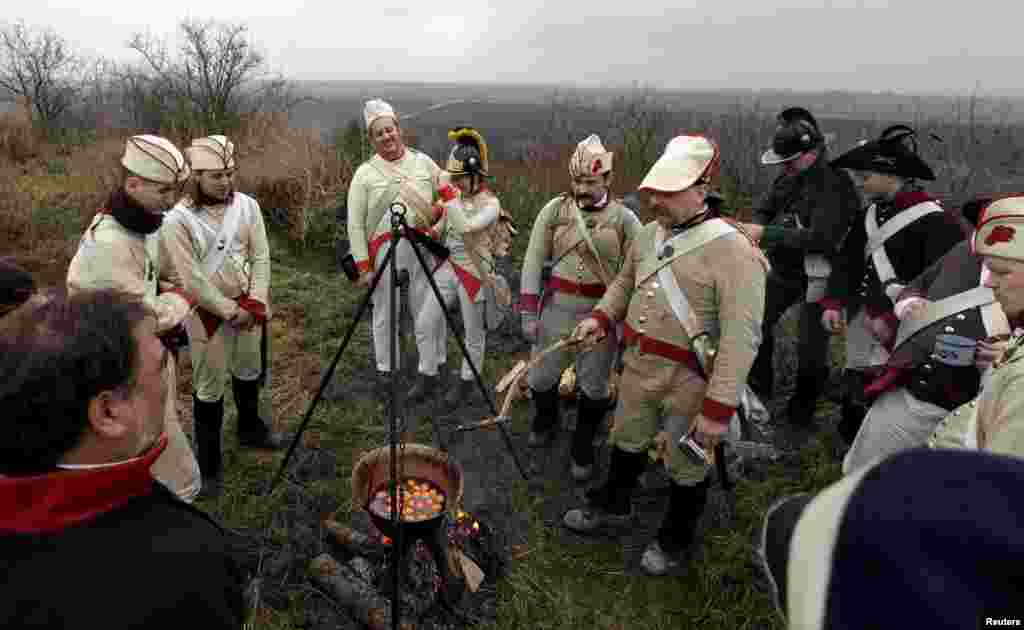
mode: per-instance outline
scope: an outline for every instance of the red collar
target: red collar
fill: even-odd
[[[893,201],[893,206],[899,211],[901,211],[927,201],[933,201],[935,197],[924,191],[911,191],[909,192],[900,192],[895,195]]]
[[[98,469],[76,470],[59,470],[38,476],[0,478],[0,534],[40,534],[53,533],[88,521],[122,506],[131,500],[151,494],[154,482],[149,470],[167,446],[168,437],[164,435],[150,451],[135,460]]]

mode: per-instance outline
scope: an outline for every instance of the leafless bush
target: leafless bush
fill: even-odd
[[[126,102],[136,122],[147,123],[148,127],[174,131],[188,136],[203,135],[207,132],[237,129],[242,114],[264,111],[287,111],[303,100],[295,95],[292,83],[268,70],[265,59],[250,40],[248,28],[240,23],[188,19],[178,23],[183,44],[173,53],[164,42],[143,34],[136,34],[128,45],[142,57],[141,66],[120,68],[119,73],[126,83]]]
[[[285,223],[290,237],[302,244],[308,244],[311,237],[318,242],[324,240],[333,247],[334,229],[334,207],[351,178],[352,166],[335,148],[323,142],[316,131],[289,127],[287,114],[280,113],[256,113],[243,116],[238,133],[234,136],[239,156],[241,188],[256,197],[264,209]]]
[[[48,132],[58,128],[70,110],[79,100],[82,90],[82,80],[87,62],[82,56],[73,51],[69,42],[53,30],[30,27],[21,21],[0,29],[0,88],[13,96],[22,98],[29,106],[35,123]]]

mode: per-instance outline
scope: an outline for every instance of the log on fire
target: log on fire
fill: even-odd
[[[314,581],[329,592],[339,603],[347,607],[358,621],[364,624],[372,630],[387,630],[391,628],[391,602],[385,598],[370,584],[357,575],[350,567],[341,564],[328,554],[324,553],[313,559],[309,566],[309,574]],[[415,630],[415,624],[407,620],[401,620],[399,626],[403,630]]]

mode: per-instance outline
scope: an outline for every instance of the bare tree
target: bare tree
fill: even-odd
[[[668,133],[669,113],[664,103],[659,99],[656,91],[649,87],[642,87],[635,82],[632,91],[629,95],[616,98],[611,106],[611,130],[621,136],[623,147],[623,155],[618,168],[624,179],[631,183],[639,181],[657,158]]]
[[[22,99],[28,103],[35,123],[48,132],[56,129],[62,119],[76,103],[81,91],[82,71],[85,67],[85,60],[74,52],[66,40],[52,30],[32,28],[20,21],[0,29],[0,89]]]
[[[241,114],[258,111],[287,111],[300,102],[288,81],[268,70],[264,57],[250,41],[246,25],[208,20],[189,19],[178,23],[183,42],[174,55],[165,43],[146,35],[136,34],[128,45],[142,56],[143,67],[130,76],[132,89],[145,88],[145,93],[152,95],[155,88],[160,92],[158,100],[136,97],[135,105],[143,107],[143,112],[161,102],[163,106],[164,125],[170,122],[177,126],[201,127],[207,129],[227,129],[237,125]],[[146,117],[136,111],[135,118]]]

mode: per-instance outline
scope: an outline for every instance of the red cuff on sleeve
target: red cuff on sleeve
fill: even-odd
[[[830,310],[841,311],[842,307],[842,303],[841,299],[832,297],[825,297],[818,301],[819,305],[825,310]]]
[[[723,404],[713,399],[704,397],[701,413],[708,419],[720,424],[728,425],[731,418],[736,411],[735,407]]]
[[[371,265],[369,259],[357,262],[357,269],[362,273],[366,273],[371,271]]]
[[[890,312],[889,310],[881,308],[873,304],[864,304],[865,313],[872,318],[877,318],[884,317],[885,313]]]
[[[236,301],[240,307],[252,314],[258,321],[262,322],[266,321],[266,306],[257,300],[248,296],[243,295],[236,299]]]
[[[597,319],[605,333],[613,328],[613,321],[603,311],[597,310],[593,310],[588,316]]]
[[[178,295],[185,299],[188,304],[190,308],[195,307],[197,303],[197,299],[195,297],[191,296],[181,288],[176,287],[165,292],[169,293],[173,293]]]
[[[899,329],[900,321],[897,317],[894,312],[890,310],[885,312],[882,316],[882,319],[886,321],[893,329]]]
[[[525,313],[535,313],[539,312],[540,302],[539,296],[535,294],[521,293],[519,301],[519,311]]]
[[[456,198],[458,195],[457,189],[451,184],[447,184],[439,189],[438,192],[441,198],[444,202],[448,202]]]

